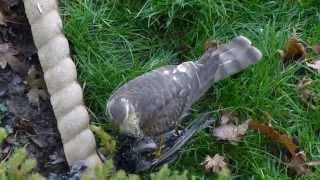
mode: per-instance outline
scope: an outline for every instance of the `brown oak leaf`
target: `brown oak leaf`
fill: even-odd
[[[208,40],[205,45],[205,51],[206,51],[210,48],[215,49],[219,47],[220,43],[219,41],[213,40]]]
[[[291,137],[290,139],[289,136],[285,134],[281,134],[270,125],[270,121],[269,123],[261,123],[255,120],[251,120],[249,123],[249,128],[252,129],[253,129],[265,135],[275,142],[279,143],[286,147],[286,149],[290,152],[291,156],[295,156],[295,155],[298,151],[298,147]]]
[[[282,134],[268,124],[266,123],[261,123],[255,120],[251,120],[249,124],[249,128],[257,131],[265,135],[271,139],[271,140],[280,144],[283,145],[290,154],[287,159],[286,159],[290,174],[292,175],[301,176],[308,176],[312,174],[312,173],[308,166],[316,166],[320,165],[320,161],[315,160],[315,161],[306,162],[306,157],[304,153],[304,152],[299,150],[299,146],[295,139],[290,137],[286,134]]]
[[[298,37],[297,39],[297,34],[294,32],[288,41],[286,48],[283,50],[279,50],[280,55],[283,61],[283,63],[287,64],[291,62],[304,59],[307,53],[306,48],[303,43],[299,42]]]

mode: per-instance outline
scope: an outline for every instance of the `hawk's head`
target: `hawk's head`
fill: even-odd
[[[107,111],[110,118],[113,124],[115,125],[119,128],[121,133],[129,136],[138,137],[143,137],[143,133],[140,127],[140,122],[139,117],[133,105],[129,101],[129,100],[123,97],[118,97],[120,98],[111,99],[107,104]]]

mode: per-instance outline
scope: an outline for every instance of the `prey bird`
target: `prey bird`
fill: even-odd
[[[262,57],[261,52],[256,48],[252,46],[250,40],[243,36],[238,36],[222,47],[218,48],[208,48],[204,54],[196,61],[190,61],[177,65],[170,65],[162,67],[146,73],[128,82],[113,92],[108,101],[106,112],[114,125],[118,127],[120,131],[120,148],[115,160],[117,167],[135,172],[147,170],[157,167],[165,163],[173,162],[179,149],[198,131],[208,126],[212,121],[208,114],[201,115],[198,119],[191,122],[189,126],[181,131],[176,130],[180,123],[186,116],[191,108],[192,104],[199,100],[212,85],[216,82],[241,71],[250,65],[258,62]]]

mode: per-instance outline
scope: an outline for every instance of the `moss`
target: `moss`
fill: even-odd
[[[0,162],[0,179],[3,180],[22,180],[26,178],[27,177],[31,180],[39,180],[44,179],[41,175],[36,173],[32,174],[31,175],[32,171],[36,165],[36,160],[32,159],[27,159],[27,152],[25,148],[21,148],[16,150],[12,156],[6,161],[4,160]],[[0,128],[0,142],[2,142],[7,136],[6,130],[4,128]]]

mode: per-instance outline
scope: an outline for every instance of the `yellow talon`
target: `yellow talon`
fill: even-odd
[[[160,142],[159,147],[158,149],[151,153],[151,155],[156,156],[154,157],[159,158],[161,154],[162,149],[165,147],[163,140],[163,139],[162,135],[160,138]]]

